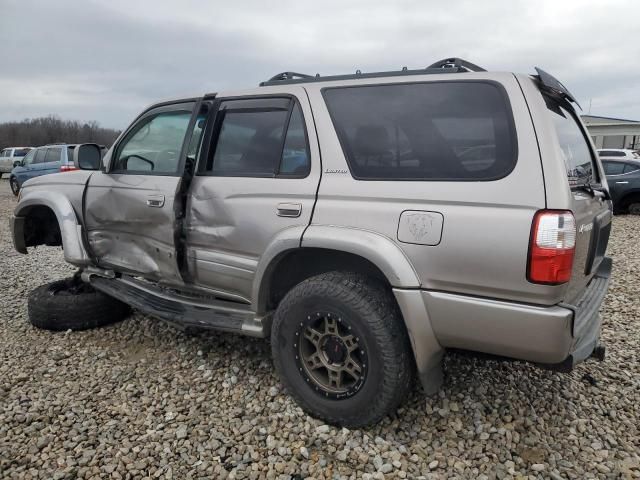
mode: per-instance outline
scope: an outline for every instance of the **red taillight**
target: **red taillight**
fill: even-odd
[[[570,281],[575,249],[576,231],[576,224],[573,214],[569,211],[542,210],[536,213],[533,220],[529,253],[527,277],[532,283],[553,284],[565,283]]]
[[[70,164],[66,165],[61,165],[60,168],[60,172],[66,172],[78,170],[78,168],[74,166],[76,165]]]

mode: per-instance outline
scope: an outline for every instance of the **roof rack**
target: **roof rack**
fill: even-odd
[[[363,73],[358,69],[355,74],[332,75],[330,76],[311,75],[293,72],[282,72],[259,84],[261,86],[267,86],[288,84],[318,82],[324,81],[344,80],[396,76],[434,74],[451,73],[478,72],[484,72],[486,70],[472,63],[459,58],[455,57],[441,60],[423,69],[415,69],[409,70],[405,65],[401,70],[377,72]]]
[[[432,64],[427,68],[436,68],[447,69],[451,68],[462,69],[469,72],[486,72],[487,70],[472,63],[457,57],[454,57],[441,60]]]

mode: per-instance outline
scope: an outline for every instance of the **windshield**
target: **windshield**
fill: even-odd
[[[557,134],[567,171],[568,182],[571,187],[578,187],[591,184],[597,176],[593,157],[588,143],[582,129],[574,117],[572,113],[559,104],[548,98],[547,104]]]

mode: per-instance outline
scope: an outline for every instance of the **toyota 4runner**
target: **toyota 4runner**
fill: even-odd
[[[103,159],[97,145],[83,144],[73,151],[78,171],[35,178],[24,183],[12,222],[15,249],[23,253],[35,245],[62,245],[66,261],[80,268],[77,276],[35,289],[28,300],[31,323],[54,330],[89,328],[122,319],[130,306],[167,321],[270,338],[275,365],[287,390],[306,411],[329,422],[350,426],[372,424],[397,408],[411,389],[416,371],[427,395],[442,385],[442,353],[450,347],[519,359],[566,371],[591,356],[602,357],[599,308],[607,289],[612,261],[605,256],[612,216],[605,176],[589,136],[574,109],[575,99],[558,80],[538,68],[536,76],[491,72],[459,59],[447,59],[425,69],[322,77],[285,72],[254,88],[161,103],[148,108],[126,129]]]

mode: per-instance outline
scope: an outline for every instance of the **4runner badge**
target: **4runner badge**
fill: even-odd
[[[580,225],[579,232],[581,233],[591,231],[593,228],[593,223],[588,223],[590,224],[584,224]]]
[[[344,169],[332,169],[326,168],[328,169],[325,169],[324,173],[329,174],[346,174],[348,170]]]

